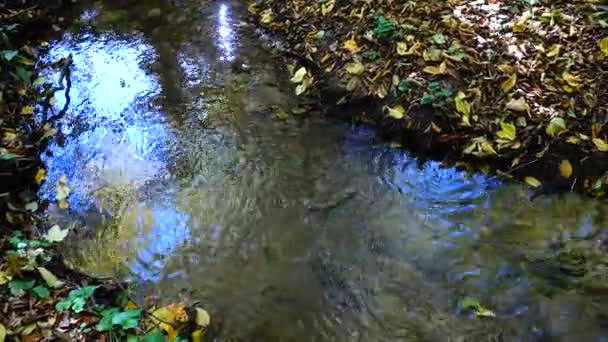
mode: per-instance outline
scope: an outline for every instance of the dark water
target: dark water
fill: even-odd
[[[51,58],[74,54],[70,111],[60,123],[65,140],[50,145],[51,156],[44,155],[50,173],[42,194],[51,198],[56,180],[66,174],[73,190],[68,211],[50,208],[48,214],[61,222],[74,221],[72,238],[66,245],[66,255],[73,264],[93,274],[127,278],[141,285],[141,293],[156,293],[164,302],[199,301],[211,313],[214,332],[219,340],[268,341],[537,341],[607,341],[606,268],[606,203],[573,195],[532,200],[525,187],[502,184],[489,176],[467,174],[434,162],[422,162],[378,139],[371,130],[332,121],[306,109],[305,100],[294,96],[286,64],[244,22],[245,5],[229,1],[163,3],[159,1],[107,1],[82,6],[73,29],[52,45]],[[498,317],[484,320],[458,311],[458,301],[467,296],[476,298]],[[276,120],[276,113],[291,112],[287,121]]]

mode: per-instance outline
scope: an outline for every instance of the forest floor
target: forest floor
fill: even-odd
[[[49,203],[40,199],[37,194],[40,184],[45,181],[46,171],[39,157],[51,139],[55,138],[57,131],[53,126],[68,108],[54,109],[55,93],[62,88],[69,92],[71,58],[45,64],[40,57],[44,55],[48,39],[56,38],[66,24],[60,14],[63,9],[59,0],[56,7],[51,2],[32,1],[8,1],[0,5],[0,287],[0,340],[40,341],[59,338],[68,341],[102,341],[115,340],[146,341],[185,340],[184,335],[195,341],[200,341],[210,320],[206,311],[193,305],[188,307],[182,303],[175,303],[162,307],[155,307],[156,302],[152,297],[139,305],[129,299],[128,285],[107,279],[96,279],[66,267],[56,250],[69,233],[69,229],[54,225],[44,217],[44,209]],[[55,186],[56,192],[54,202],[62,209],[68,209],[69,182],[64,176]],[[40,75],[44,68],[61,75],[58,83]]]
[[[248,9],[255,23],[280,42],[284,51],[295,60],[291,70],[296,94],[317,96],[326,103],[336,104],[331,110],[378,125],[382,133],[396,143],[443,160],[448,164],[494,173],[507,178],[521,179],[541,193],[574,190],[597,196],[603,196],[608,188],[608,37],[608,7],[597,1],[508,0],[503,1],[481,0],[418,1],[388,0],[371,2],[366,0],[323,0],[316,2],[300,0],[253,0]]]

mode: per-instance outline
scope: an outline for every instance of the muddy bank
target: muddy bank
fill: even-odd
[[[597,196],[604,195],[605,172],[608,167],[605,118],[608,41],[605,23],[606,9],[589,3],[511,1],[492,5],[466,1],[429,3],[421,2],[387,1],[372,7],[364,1],[346,2],[332,0],[316,4],[294,1],[258,0],[250,4],[249,11],[254,23],[283,43],[288,56],[295,59],[292,71],[297,92],[317,96],[330,106],[329,114],[339,113],[349,119],[373,123],[389,139],[431,157],[467,168],[493,172],[504,177],[524,180],[540,192],[578,191]]]

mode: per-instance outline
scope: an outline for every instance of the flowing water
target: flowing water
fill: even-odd
[[[305,99],[295,97],[284,61],[243,21],[247,9],[237,1],[175,1],[171,3],[159,1],[108,1],[83,4],[72,29],[52,44],[49,59],[74,55],[69,111],[58,123],[61,134],[43,156],[50,174],[41,194],[52,199],[55,182],[65,174],[71,183],[70,210],[48,209],[49,216],[63,224],[77,222],[64,250],[68,261],[92,274],[132,280],[141,293],[167,302],[199,302],[212,314],[212,330],[208,336],[221,340],[264,341],[514,341],[545,340],[608,341],[608,325],[605,238],[607,204],[575,195],[531,198],[527,188],[502,183],[488,176],[467,174],[434,162],[425,162],[378,139],[370,129],[330,120],[309,109]],[[458,309],[458,301],[471,296],[496,314],[496,318],[479,318]],[[56,103],[60,109],[67,100],[60,93]],[[290,113],[285,121],[275,118],[281,112]]]

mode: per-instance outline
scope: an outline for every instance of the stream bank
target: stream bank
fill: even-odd
[[[503,1],[499,3],[480,1],[385,1],[373,5],[366,1],[329,0],[321,2],[258,0],[250,2],[248,10],[255,25],[281,42],[287,56],[294,60],[291,72],[296,92],[321,98],[330,109],[328,114],[371,123],[388,139],[426,156],[468,169],[494,173],[505,178],[523,180],[541,193],[577,191],[603,197],[608,165],[606,134],[608,62],[608,13],[605,6],[590,2],[546,1]]]

